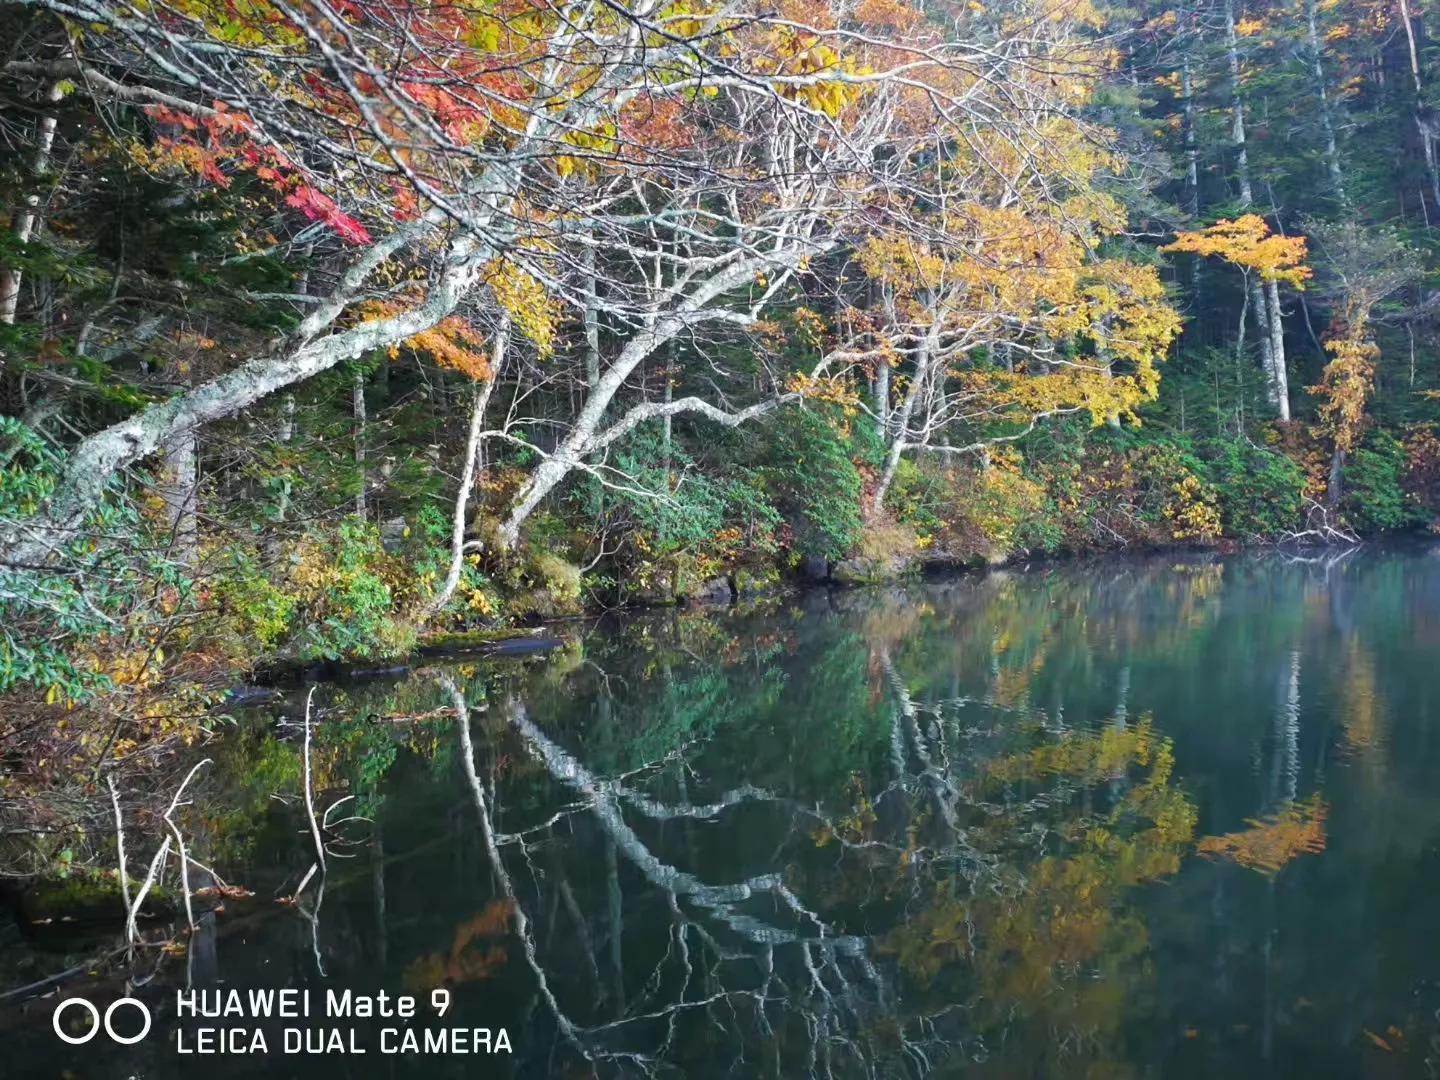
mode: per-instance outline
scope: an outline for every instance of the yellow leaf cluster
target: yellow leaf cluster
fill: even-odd
[[[1313,272],[1303,264],[1308,252],[1305,237],[1287,237],[1272,235],[1268,226],[1259,215],[1247,214],[1233,220],[1222,220],[1204,229],[1177,234],[1176,240],[1159,250],[1169,253],[1181,253],[1219,257],[1247,271],[1256,271],[1262,280],[1285,282],[1301,290]]]
[[[493,261],[487,268],[485,279],[500,306],[507,312],[513,323],[536,347],[542,359],[553,355],[558,318],[557,306],[540,282],[510,260],[502,258]]]
[[[758,60],[756,69],[791,78],[817,77],[827,74],[852,75],[864,73],[867,69],[853,57],[842,55],[815,35],[798,31],[788,26],[770,32],[767,54]],[[863,87],[835,78],[818,78],[814,81],[796,82],[776,82],[775,92],[788,99],[801,101],[832,119],[838,118],[848,105],[860,96]]]
[[[1172,538],[1178,541],[1194,540],[1211,541],[1219,538],[1222,528],[1221,514],[1213,493],[1193,474],[1188,474],[1171,485],[1172,497],[1162,509],[1162,514],[1171,524]]]
[[[1324,347],[1333,357],[1325,368],[1319,385],[1307,389],[1322,399],[1317,410],[1323,425],[1339,449],[1347,452],[1353,449],[1364,429],[1365,407],[1374,379],[1374,364],[1379,355],[1379,348],[1371,338],[1366,303],[1348,302],[1345,314],[1336,321],[1342,332],[1325,340]]]
[[[836,405],[842,409],[845,416],[854,416],[858,411],[860,399],[853,382],[843,378],[812,377],[804,373],[796,372],[786,380],[786,390],[808,399]]]

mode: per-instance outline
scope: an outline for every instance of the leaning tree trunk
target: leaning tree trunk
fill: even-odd
[[[704,307],[752,279],[757,272],[776,265],[776,255],[748,257],[719,272],[672,310],[654,320],[632,337],[594,384],[567,435],[550,455],[542,460],[514,496],[510,511],[497,533],[499,548],[509,550],[518,542],[521,527],[548,494],[601,445],[608,445],[613,431],[598,434],[612,400],[641,363],[701,317]],[[665,416],[682,406],[690,410],[692,399],[687,398],[668,407],[656,403],[653,407],[630,410],[633,416]],[[783,257],[797,260],[804,254],[813,254],[816,244],[808,251],[801,245]],[[698,410],[718,420],[720,410],[708,406]],[[742,410],[737,416],[756,415],[757,408]],[[622,421],[616,425],[628,431],[636,425]]]
[[[85,519],[99,503],[108,484],[121,469],[150,456],[181,433],[232,415],[273,392],[303,381],[342,362],[401,341],[438,324],[479,284],[490,251],[469,233],[452,242],[447,265],[423,303],[401,314],[315,337],[333,323],[372,271],[419,233],[403,227],[370,250],[344,277],[334,297],[311,313],[294,336],[281,342],[274,350],[190,390],[153,405],[81,441],[72,452],[63,473],[43,511],[33,519],[9,523],[0,535],[0,563],[35,567],[53,562],[78,535]]]

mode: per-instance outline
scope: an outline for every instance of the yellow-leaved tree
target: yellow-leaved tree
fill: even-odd
[[[1077,158],[1082,167],[1072,196],[1059,202],[1006,205],[998,192],[993,200],[970,197],[933,216],[933,239],[918,242],[913,235],[876,234],[860,247],[857,261],[880,301],[853,322],[866,336],[868,349],[852,348],[876,367],[874,413],[887,443],[886,463],[868,510],[879,513],[901,457],[908,452],[967,453],[1019,438],[1045,416],[1086,413],[1094,423],[1137,421],[1136,408],[1159,393],[1159,365],[1181,328],[1155,267],[1099,254],[1100,241],[1124,228],[1124,213],[1107,196],[1086,186],[1091,171],[1118,165],[1091,155]],[[978,194],[985,190],[971,180],[965,187]],[[891,392],[891,371],[898,373],[896,393]]]
[[[1318,385],[1308,388],[1319,400],[1320,433],[1331,442],[1331,466],[1326,491],[1326,506],[1332,510],[1340,503],[1344,462],[1365,430],[1367,404],[1374,381],[1374,366],[1380,351],[1372,335],[1375,312],[1382,303],[1422,273],[1417,253],[1392,229],[1370,227],[1351,221],[1335,224],[1314,222],[1309,228],[1322,259],[1323,289],[1334,302],[1334,315],[1325,335],[1324,346],[1331,358]]]
[[[1253,272],[1263,283],[1284,283],[1302,291],[1313,273],[1306,264],[1307,242],[1304,236],[1274,235],[1262,217],[1248,213],[1233,220],[1223,219],[1203,229],[1178,233],[1174,242],[1161,248],[1162,252],[1218,258],[1240,269],[1246,280],[1236,342],[1236,357],[1244,353],[1246,322],[1251,293],[1249,278]],[[1274,360],[1275,355],[1283,357],[1283,351],[1272,351],[1262,354],[1270,358],[1265,371],[1268,395],[1283,422],[1291,419],[1288,388],[1288,373],[1282,360]]]

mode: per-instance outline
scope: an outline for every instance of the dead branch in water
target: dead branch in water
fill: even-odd
[[[162,817],[172,835],[166,837],[148,865],[146,875],[132,901],[128,874],[123,815],[118,790],[112,777],[107,777],[115,820],[118,865],[122,897],[126,913],[126,946],[133,948],[138,937],[138,918],[146,897],[162,875],[162,868],[171,848],[172,838],[177,846],[180,858],[180,876],[188,926],[193,930],[195,926],[188,870],[189,858],[182,833],[173,817],[189,784],[199,770],[213,762],[207,758],[194,765],[179,785]]]
[[[296,901],[318,869],[323,879],[326,869],[324,844],[314,806],[311,757],[312,731],[312,704],[316,687],[312,686],[307,696],[304,719],[303,768],[303,794],[317,861],[309,870],[292,898]]]
[[[189,882],[189,865],[191,861],[187,851],[182,833],[172,816],[180,804],[181,797],[188,783],[200,769],[212,763],[211,759],[206,758],[195,765],[185,777],[162,818],[170,829],[175,840],[180,866],[180,876],[188,926],[192,932],[195,928],[195,921],[193,913],[192,894]]]
[[[1359,546],[1362,541],[1356,533],[1345,525],[1333,523],[1331,511],[1314,499],[1310,499],[1304,526],[1300,529],[1283,531],[1276,542],[1276,546],[1296,545],[1331,546]]]

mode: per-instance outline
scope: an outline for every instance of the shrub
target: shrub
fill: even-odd
[[[400,656],[414,648],[415,629],[396,615],[406,575],[402,561],[385,553],[378,530],[370,523],[347,519],[337,529],[307,533],[293,555],[286,584],[295,598],[299,632],[293,643],[301,656],[333,659]]]
[[[411,574],[419,592],[425,595],[433,595],[448,574],[451,552],[451,520],[436,505],[425,505],[416,514],[415,527],[409,531],[405,549],[411,561]],[[455,593],[441,615],[457,621],[473,615],[486,620],[498,614],[503,604],[493,582],[481,569],[481,556],[472,552],[462,562],[460,578]]]
[[[1304,469],[1288,455],[1262,448],[1246,440],[1227,440],[1213,444],[1209,469],[1217,494],[1225,535],[1242,540],[1274,537],[1297,526],[1303,513],[1306,478]]]
[[[1129,453],[1126,472],[1135,490],[1132,497],[1142,521],[1159,526],[1164,531],[1162,539],[1180,542],[1207,543],[1220,539],[1222,531],[1222,517],[1218,494],[1206,476],[1204,466],[1190,451],[1188,444],[1158,439]]]
[[[1432,530],[1440,526],[1440,440],[1431,426],[1423,426],[1411,431],[1404,444],[1406,459],[1404,478],[1404,487],[1416,509],[1417,516],[1430,522]]]
[[[764,448],[755,465],[769,502],[791,526],[795,550],[835,560],[850,551],[862,531],[861,505],[864,480],[852,456],[864,453],[874,439],[866,421],[848,421],[837,409],[814,404],[782,411],[773,418],[755,444]]]
[[[1000,552],[1007,554],[1016,550],[1054,550],[1060,543],[1061,533],[1057,523],[1050,514],[1051,502],[1044,484],[1026,473],[1022,467],[1023,460],[1019,452],[1011,448],[1002,448],[991,452],[989,467],[980,472],[975,487],[972,517],[988,542]]]
[[[733,569],[743,560],[774,554],[782,518],[768,497],[763,470],[731,460],[722,475],[707,469],[676,439],[670,444],[668,456],[656,433],[643,431],[631,435],[613,458],[614,467],[634,482],[623,487],[605,488],[593,477],[587,479],[572,498],[572,504],[589,537],[624,536],[624,542],[610,557],[609,567],[622,577],[627,590],[635,590],[653,600],[672,599],[696,583]]]
[[[950,493],[945,490],[942,473],[931,464],[903,458],[898,465],[887,502],[899,521],[911,526],[922,544],[927,544],[944,529],[946,512],[950,507]]]
[[[189,603],[194,591],[183,567],[153,553],[164,545],[151,544],[147,522],[131,503],[108,492],[85,522],[85,531],[104,536],[130,536],[140,541],[136,549],[97,563],[87,540],[78,540],[63,553],[104,570],[90,574],[44,573],[0,567],[0,692],[26,687],[44,692],[47,701],[80,701],[112,684],[114,674],[129,679],[138,666],[149,670],[167,628],[167,618]],[[18,419],[0,416],[0,527],[31,517],[53,491],[65,458]]]
[[[231,565],[215,585],[214,593],[223,614],[219,631],[222,636],[237,639],[230,649],[242,656],[258,651],[268,652],[290,635],[297,599],[280,588],[265,575],[256,557],[250,552],[236,549],[231,556]]]
[[[1405,450],[1394,437],[1384,432],[1377,432],[1361,447],[1356,450],[1344,469],[1344,492],[1342,504],[1347,516],[1355,526],[1363,531],[1386,531],[1404,528],[1419,523],[1423,518],[1415,501],[1407,497],[1403,484],[1407,463]]]

